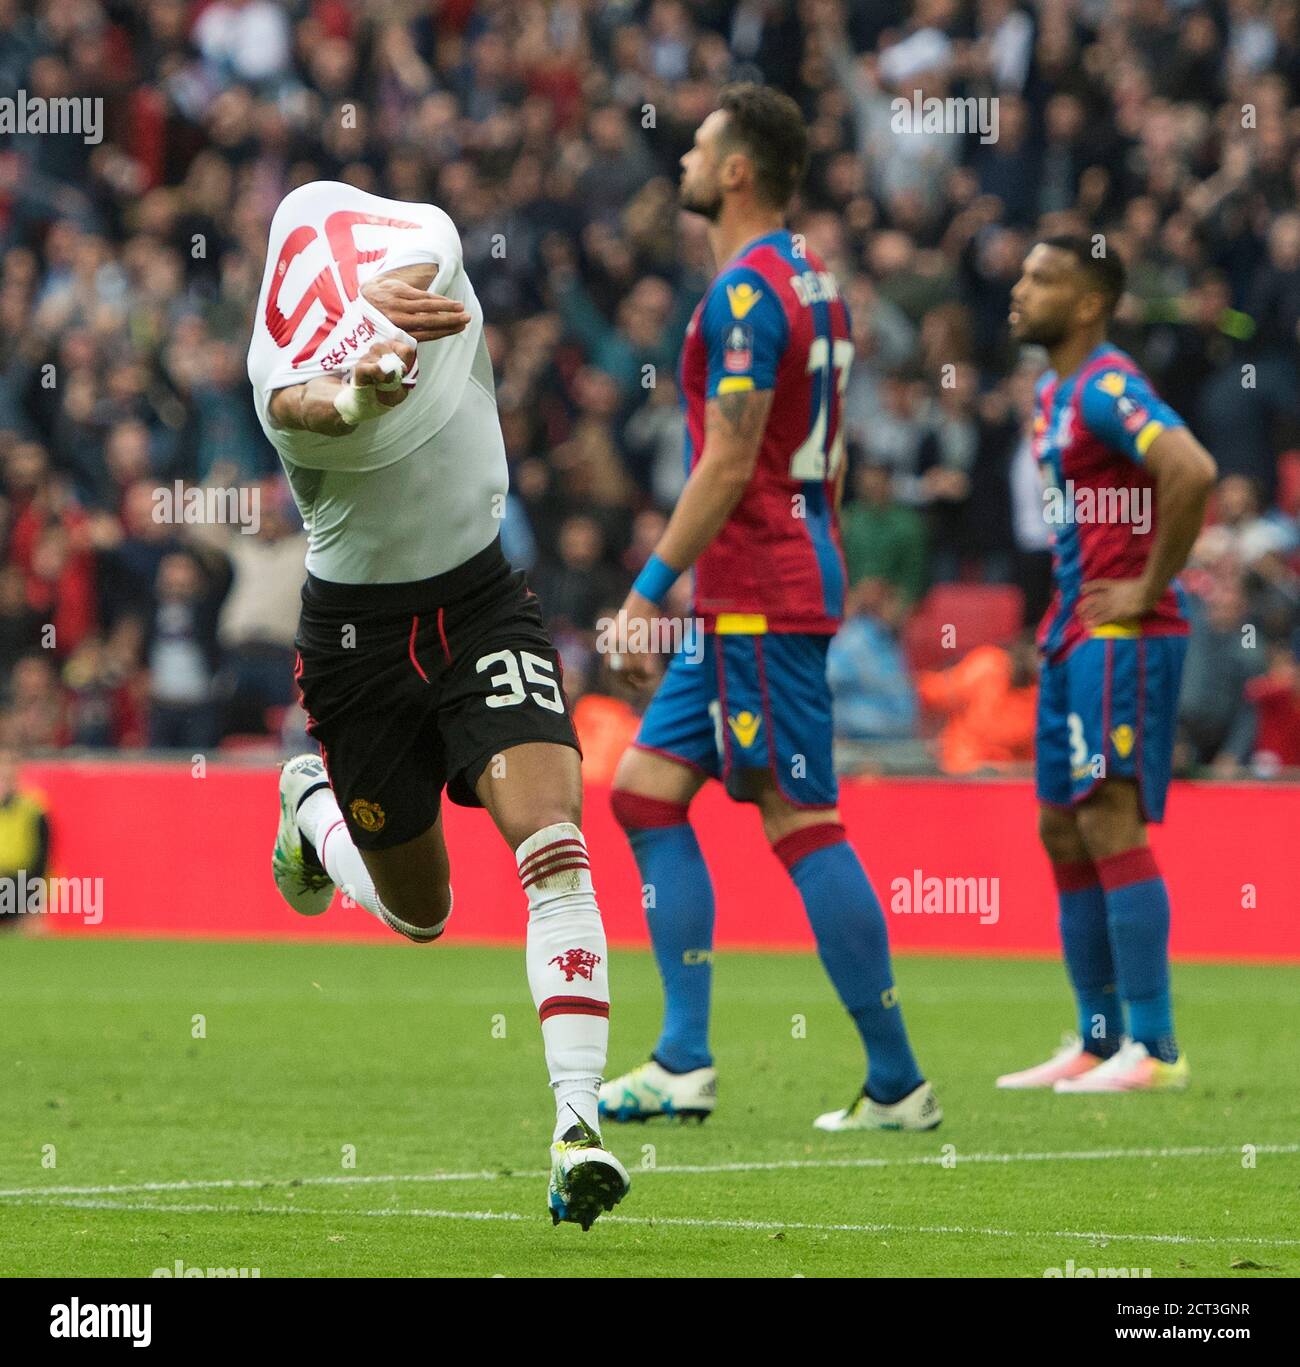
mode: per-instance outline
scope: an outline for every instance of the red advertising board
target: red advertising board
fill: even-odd
[[[270,856],[278,812],[275,769],[209,764],[202,778],[176,762],[67,762],[29,764],[24,778],[48,798],[53,832],[53,875],[103,878],[103,918],[95,927],[70,914],[48,917],[51,933],[258,938],[392,938],[362,909],[339,904],[315,921],[297,917],[280,901],[270,878]],[[1002,954],[1057,953],[1056,902],[1047,864],[1037,842],[1032,788],[1027,782],[891,778],[876,782],[852,780],[842,783],[843,820],[885,906],[892,943],[896,949]],[[1153,845],[1172,892],[1174,955],[1183,957],[1300,960],[1300,788],[1281,785],[1181,784],[1171,791],[1167,823],[1153,830]],[[756,810],[732,803],[712,784],[693,807],[693,819],[715,881],[718,947],[811,948],[811,936],[794,888],[763,840]],[[511,857],[484,812],[444,804],[456,909],[448,939],[514,942],[523,936],[526,907]],[[583,822],[606,928],[614,944],[646,944],[637,868],[609,809],[608,789],[588,788]],[[969,880],[943,898],[926,897],[934,879]]]

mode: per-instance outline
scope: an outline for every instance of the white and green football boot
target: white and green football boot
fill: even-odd
[[[585,1233],[602,1212],[610,1211],[630,1192],[630,1176],[619,1160],[603,1146],[602,1137],[575,1113],[577,1123],[551,1145],[552,1166],[548,1192],[548,1207],[554,1225],[564,1222],[578,1223]]]
[[[277,888],[290,907],[301,915],[316,916],[325,912],[331,904],[335,887],[317,857],[315,849],[302,835],[297,822],[297,813],[302,802],[310,794],[329,785],[324,764],[317,755],[303,754],[286,761],[281,767],[279,780],[280,818],[272,860],[273,874]]]
[[[943,1113],[932,1087],[928,1082],[923,1082],[910,1093],[895,1103],[886,1105],[875,1101],[863,1093],[846,1109],[822,1114],[813,1122],[815,1127],[824,1131],[869,1130],[904,1131],[924,1131],[936,1128],[942,1121]]]
[[[670,1073],[652,1058],[628,1073],[605,1083],[599,1091],[599,1111],[601,1118],[617,1122],[644,1121],[657,1117],[694,1118],[702,1123],[716,1107],[716,1069],[710,1066],[683,1073]]]

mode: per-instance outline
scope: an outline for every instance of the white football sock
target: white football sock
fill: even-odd
[[[571,823],[556,823],[535,833],[516,850],[521,881],[529,901],[526,960],[529,983],[541,1023],[547,1066],[557,1106],[555,1139],[577,1124],[574,1112],[599,1133],[598,1094],[607,1056],[609,997],[606,939],[591,880],[586,845],[579,827]]]
[[[446,917],[434,927],[418,927],[394,915],[381,901],[361,853],[354,844],[334,795],[329,788],[321,788],[307,797],[298,809],[297,818],[300,831],[313,846],[327,874],[343,894],[357,903],[390,928],[417,942],[427,942],[439,936],[446,923]]]

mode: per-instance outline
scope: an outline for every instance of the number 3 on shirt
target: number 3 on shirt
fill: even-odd
[[[816,420],[809,436],[792,455],[790,477],[798,481],[829,480],[837,476],[845,452],[845,434],[842,413],[843,399],[854,354],[854,343],[848,339],[836,339],[832,345],[830,339],[818,335],[809,348],[807,374],[819,376],[820,398]],[[826,445],[831,397],[829,369],[834,369],[834,383],[839,397],[841,412],[835,438],[828,451]]]

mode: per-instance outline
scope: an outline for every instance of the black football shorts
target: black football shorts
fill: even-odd
[[[425,581],[351,586],[308,577],[302,593],[296,674],[310,734],[319,743],[333,790],[358,848],[383,850],[415,838],[436,821],[443,787],[458,805],[481,806],[474,787],[495,754],[525,742],[549,742],[579,748],[563,689],[561,665],[524,574],[511,568],[497,540],[464,564]]]

